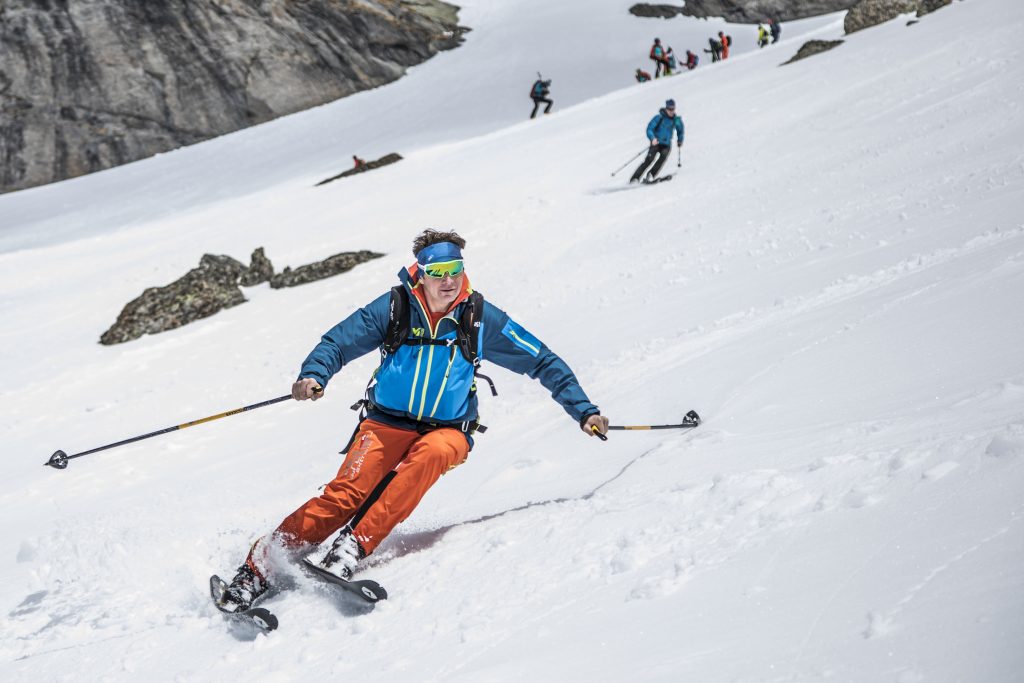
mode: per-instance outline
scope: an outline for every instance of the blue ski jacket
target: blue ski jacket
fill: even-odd
[[[653,140],[657,139],[660,144],[665,145],[671,145],[672,141],[673,132],[677,133],[678,141],[680,145],[683,143],[685,130],[683,122],[680,116],[669,116],[663,107],[656,116],[652,118],[647,127],[647,136],[649,140]]]
[[[411,335],[453,341],[450,346],[404,344],[391,354],[382,354],[381,364],[375,373],[375,383],[368,389],[369,417],[398,427],[415,428],[423,424],[438,426],[463,426],[479,417],[473,365],[462,355],[455,343],[458,324],[470,290],[464,293],[461,301],[432,328],[420,298],[416,294],[418,276],[416,266],[399,271],[399,279],[409,291]],[[538,380],[577,423],[600,410],[588,398],[568,365],[537,338],[498,308],[485,300],[478,342],[478,358]],[[390,291],[356,311],[323,335],[320,342],[303,362],[299,378],[314,378],[324,389],[332,377],[346,365],[367,353],[383,346],[389,319]]]

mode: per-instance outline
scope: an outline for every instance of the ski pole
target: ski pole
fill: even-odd
[[[156,436],[248,411],[285,401],[292,398],[291,394],[282,396],[239,408],[170,427],[88,450],[77,454],[68,455],[62,450],[56,450],[43,466],[50,466],[56,469],[66,469],[69,460],[90,454],[150,438]],[[313,392],[318,393],[323,389],[316,387]]]
[[[690,410],[683,418],[682,423],[661,425],[609,425],[608,430],[649,430],[672,429],[691,429],[701,425],[701,418],[694,410]],[[595,436],[606,442],[608,437],[599,432],[595,425],[591,428]]]
[[[681,167],[681,145],[676,149],[678,150],[677,161],[677,168]]]
[[[648,151],[649,148],[645,148],[645,149],[638,153],[629,160],[624,164],[613,172],[611,174],[612,177],[625,168],[637,158],[641,155]]]

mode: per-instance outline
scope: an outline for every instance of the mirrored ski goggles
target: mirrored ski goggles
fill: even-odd
[[[464,271],[464,263],[462,259],[428,264],[426,265],[420,264],[420,267],[423,271],[425,275],[432,278],[441,279],[447,276],[456,277]]]

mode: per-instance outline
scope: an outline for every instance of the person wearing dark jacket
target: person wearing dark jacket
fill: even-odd
[[[548,97],[551,80],[544,80],[538,79],[534,84],[531,90],[531,98],[534,102],[534,106],[530,118],[532,119],[536,117],[540,104],[545,103],[547,104],[543,114],[549,114],[553,105],[553,101]]]
[[[722,47],[722,43],[713,38],[709,38],[709,43],[710,49],[705,49],[703,52],[712,54],[712,62],[717,62],[721,60]]]
[[[669,99],[659,113],[652,118],[647,127],[646,132],[650,145],[648,153],[644,160],[631,177],[630,184],[640,181],[650,166],[646,181],[653,180],[657,176],[670,153],[673,135],[674,131],[678,139],[678,146],[682,149],[684,138],[684,125],[681,118],[676,115],[675,100]]]
[[[322,399],[333,376],[361,356],[379,349],[382,359],[362,402],[365,412],[345,452],[346,457],[333,480],[320,493],[297,508],[269,534],[257,540],[218,603],[223,611],[246,611],[276,579],[269,548],[274,545],[294,555],[307,554],[307,560],[326,573],[347,581],[361,559],[373,552],[394,527],[409,516],[429,489],[447,472],[465,462],[473,444],[472,433],[478,429],[477,362],[483,360],[538,380],[587,436],[607,433],[608,421],[587,396],[569,366],[544,343],[490,302],[479,298],[470,286],[463,259],[464,239],[454,232],[426,230],[413,240],[414,262],[399,272],[399,287],[408,303],[404,344],[390,345],[392,291],[386,292],[327,331],[305,360],[290,392],[299,401]],[[464,321],[476,330],[476,337],[462,326]],[[471,360],[467,355],[472,344],[476,350]],[[337,532],[333,543],[324,542]]]
[[[688,70],[692,70],[696,68],[698,64],[699,60],[699,56],[687,49],[686,55],[687,59],[685,65]]]
[[[771,34],[773,44],[779,41],[781,34],[781,23],[777,20],[769,20],[768,22]]]
[[[658,79],[661,75],[663,70],[667,71],[668,67],[665,50],[659,38],[655,38],[654,43],[650,50],[649,56],[651,60],[655,62],[655,72],[654,77]]]

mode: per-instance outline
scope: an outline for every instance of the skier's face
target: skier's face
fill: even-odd
[[[465,275],[461,271],[456,275],[446,275],[442,278],[430,277],[423,277],[421,281],[430,310],[435,313],[445,311],[458,296],[462,288]]]

